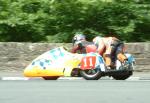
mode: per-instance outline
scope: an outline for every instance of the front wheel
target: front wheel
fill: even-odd
[[[45,80],[56,80],[60,77],[56,76],[46,76],[42,78]]]
[[[102,74],[100,70],[98,69],[91,69],[89,70],[80,70],[80,74],[84,79],[89,80],[97,80],[101,78],[102,76]]]

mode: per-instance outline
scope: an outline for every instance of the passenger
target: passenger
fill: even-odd
[[[118,39],[114,37],[104,37],[98,36],[94,38],[93,41],[97,48],[97,52],[102,56],[103,56],[104,59],[106,63],[107,69],[111,69],[115,66],[114,65],[112,62],[112,58],[115,54],[116,55],[115,57],[123,63],[126,63],[127,62],[127,58],[124,54],[124,43]]]

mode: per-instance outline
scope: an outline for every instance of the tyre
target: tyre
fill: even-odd
[[[130,77],[133,73],[134,64],[132,63],[130,63],[126,66],[124,66],[123,65],[122,70],[126,70],[124,72],[116,74],[117,75],[112,75],[112,77],[116,80],[124,80]]]
[[[102,76],[102,74],[100,70],[98,69],[91,69],[89,70],[80,70],[80,74],[84,79],[89,80],[97,80],[101,78]]]
[[[128,72],[116,75],[112,75],[112,77],[116,80],[125,80],[130,77],[133,73],[133,71],[128,71]]]
[[[41,78],[45,79],[43,80],[56,80],[60,77],[56,76],[46,76]]]

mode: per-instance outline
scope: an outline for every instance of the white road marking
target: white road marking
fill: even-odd
[[[45,80],[41,77],[34,77],[30,78],[26,77],[0,77],[0,80]],[[150,77],[129,77],[129,78],[125,80],[127,81],[136,81],[140,80],[145,81],[150,81]],[[56,80],[86,80],[84,78],[80,77],[61,77]],[[98,80],[115,80],[111,77],[103,77]]]
[[[29,80],[29,78],[25,77],[1,77],[1,80]]]
[[[131,81],[140,80],[140,77],[130,77],[127,79],[125,79]]]

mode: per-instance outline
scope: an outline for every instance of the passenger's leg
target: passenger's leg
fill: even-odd
[[[124,54],[123,47],[124,49],[124,44],[120,44],[117,48],[116,51],[117,59],[121,61],[122,63],[126,61],[127,59],[127,58]]]

